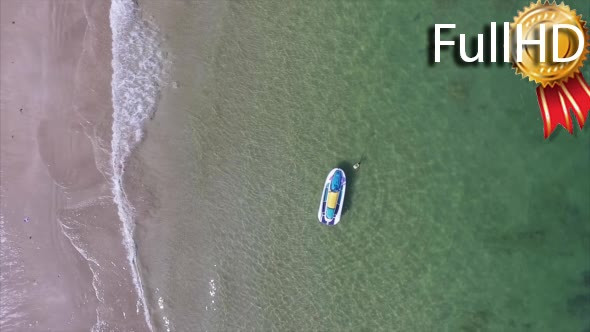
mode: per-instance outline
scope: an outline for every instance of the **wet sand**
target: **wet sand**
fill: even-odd
[[[0,139],[1,153],[2,281],[1,299],[0,322],[2,331],[61,331],[108,330],[114,327],[127,331],[146,331],[147,327],[132,281],[120,230],[121,226],[110,188],[109,167],[112,115],[111,92],[111,37],[109,25],[109,1],[29,1],[7,0],[1,2],[1,116]]]

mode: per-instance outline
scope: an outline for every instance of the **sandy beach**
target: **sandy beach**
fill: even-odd
[[[2,279],[0,316],[2,331],[57,331],[108,330],[112,327],[128,331],[144,331],[148,328],[129,270],[126,251],[121,238],[121,226],[111,192],[110,173],[110,154],[112,115],[111,92],[111,37],[109,23],[110,1],[26,1],[9,0],[1,2],[1,135]]]

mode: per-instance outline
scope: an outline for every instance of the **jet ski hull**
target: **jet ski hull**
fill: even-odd
[[[339,168],[334,168],[327,176],[322,193],[318,214],[318,220],[323,224],[331,226],[338,224],[340,220],[342,212],[346,187],[346,177],[344,171]]]

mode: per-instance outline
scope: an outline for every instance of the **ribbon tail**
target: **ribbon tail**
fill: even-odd
[[[569,114],[566,102],[557,85],[553,87],[545,87],[539,86],[536,90],[539,105],[544,124],[544,139],[548,138],[558,125],[562,125],[566,129],[573,135],[573,129],[572,120]]]
[[[544,137],[548,138],[558,125],[561,125],[573,135],[573,121],[568,110],[573,110],[580,129],[583,129],[590,110],[590,87],[586,82],[581,74],[577,74],[565,83],[559,83],[552,87],[543,87],[539,86],[536,91],[539,105],[544,124]]]
[[[561,91],[566,99],[568,105],[568,109],[572,109],[579,125],[580,129],[583,129],[585,123],[588,117],[590,110],[590,87],[586,82],[581,74],[576,74],[574,78],[569,79],[565,84],[560,84]]]

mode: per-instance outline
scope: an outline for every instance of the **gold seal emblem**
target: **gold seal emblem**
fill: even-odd
[[[568,5],[545,2],[543,4],[540,0],[536,3],[532,3],[519,12],[511,26],[510,34],[512,41],[516,40],[517,34],[521,29],[521,40],[535,40],[544,39],[544,53],[538,45],[522,45],[521,62],[517,57],[517,47],[513,42],[510,48],[511,61],[517,73],[539,84],[543,87],[552,86],[560,82],[564,82],[578,74],[587,56],[590,43],[590,38],[584,21]],[[557,40],[553,40],[553,30],[556,25],[571,25],[582,31],[583,37],[581,41],[579,36],[570,29],[557,29]],[[585,44],[580,55],[568,62],[557,62],[553,60],[557,57],[561,59],[567,59],[575,55],[581,43]],[[544,24],[544,38],[540,35],[543,31],[541,24]],[[545,56],[545,61],[541,61],[542,52]],[[556,42],[558,47],[553,47]],[[558,54],[554,54],[555,49]]]

